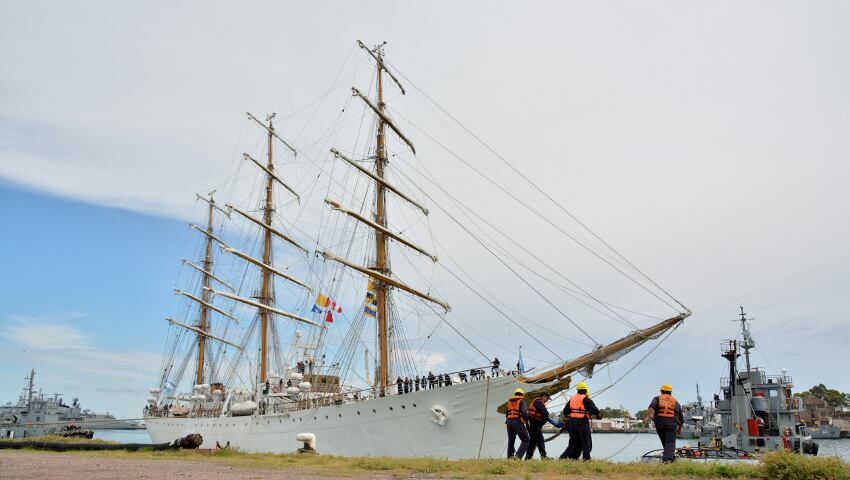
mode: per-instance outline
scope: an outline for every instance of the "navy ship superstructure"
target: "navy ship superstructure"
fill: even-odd
[[[783,369],[780,375],[767,375],[765,371],[750,364],[750,350],[756,347],[747,324],[749,320],[741,307],[740,317],[742,338],[724,341],[721,347],[721,354],[729,363],[729,376],[721,379],[721,394],[715,397],[715,408],[721,419],[719,425],[705,425],[700,440],[701,445],[734,448],[752,453],[780,450],[790,450],[795,452],[816,455],[818,448],[805,426],[797,423],[796,418],[801,408],[799,399],[792,396],[793,378]],[[739,359],[743,355],[744,367],[739,369]]]

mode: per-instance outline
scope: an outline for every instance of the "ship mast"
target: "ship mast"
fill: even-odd
[[[203,264],[202,283],[203,287],[202,292],[202,299],[205,303],[201,303],[198,329],[205,333],[209,333],[208,326],[208,309],[207,305],[210,301],[210,274],[212,267],[212,245],[213,223],[213,212],[215,204],[211,192],[209,196],[208,207],[208,215],[207,232],[211,234],[206,236],[205,256]],[[199,385],[204,383],[204,370],[206,339],[207,337],[203,334],[197,334],[198,350],[198,354],[196,372],[196,379],[195,383]]]
[[[271,265],[272,231],[271,233],[273,206],[273,140],[274,132],[273,121],[275,114],[273,113],[267,116],[268,126],[268,154],[266,167],[268,171],[267,176],[263,222],[268,228],[264,229],[263,242],[263,256],[262,260],[265,265]],[[268,370],[268,334],[270,315],[269,309],[260,309],[260,347],[259,380],[260,385],[266,381]],[[261,268],[261,283],[260,302],[269,306],[273,304],[271,289],[271,272],[267,269]]]
[[[755,345],[746,322],[753,319],[747,318],[742,305],[740,307],[740,320],[743,340],[741,345],[745,353],[745,361],[747,374],[749,377],[751,368],[750,357],[750,349],[755,347]]]
[[[35,370],[32,367],[28,380],[29,380],[28,384],[27,397],[27,408],[30,409],[31,407],[31,403],[33,394]]]
[[[377,280],[374,284],[376,295],[377,311],[378,351],[379,355],[378,376],[379,387],[383,391],[389,383],[390,370],[389,357],[388,304],[389,289],[386,283]],[[376,140],[375,173],[378,178],[383,180],[386,161],[384,110],[385,106],[383,99],[383,49],[379,46],[374,49],[377,72],[377,97],[378,121]],[[389,274],[385,233],[380,229],[376,229],[375,256],[376,263],[373,269],[378,272],[385,275]],[[387,225],[385,197],[386,193],[386,187],[382,181],[376,181],[376,208],[375,219],[377,224],[386,229]]]
[[[375,60],[377,72],[377,104],[355,87],[351,87],[353,95],[358,97],[377,115],[377,125],[374,164],[374,173],[335,148],[330,149],[332,154],[374,181],[376,197],[374,221],[368,219],[330,199],[324,200],[328,206],[355,219],[375,231],[375,256],[373,265],[362,266],[335,255],[328,250],[317,252],[326,259],[336,261],[371,278],[375,292],[377,324],[377,350],[375,383],[379,393],[383,394],[389,385],[392,367],[390,361],[389,319],[390,311],[389,301],[391,289],[398,289],[421,299],[437,304],[447,312],[451,309],[448,304],[430,295],[415,289],[394,278],[390,268],[387,239],[391,239],[437,262],[437,257],[400,235],[389,230],[387,219],[387,192],[391,192],[428,215],[428,209],[416,202],[385,179],[385,170],[387,165],[386,132],[387,126],[416,154],[416,148],[386,114],[384,99],[384,73],[398,86],[402,94],[406,93],[397,78],[388,70],[384,60],[383,43],[371,49],[358,39],[357,44]]]

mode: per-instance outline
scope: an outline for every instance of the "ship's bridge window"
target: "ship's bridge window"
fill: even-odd
[[[769,392],[769,396],[772,397],[778,397],[779,392],[776,390],[770,390]]]

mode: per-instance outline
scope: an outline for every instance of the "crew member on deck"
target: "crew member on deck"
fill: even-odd
[[[546,403],[550,400],[550,396],[548,392],[543,392],[540,396],[534,399],[529,406],[528,410],[529,424],[528,428],[530,437],[529,444],[525,457],[526,460],[531,459],[534,454],[535,448],[539,449],[541,459],[548,458],[545,447],[545,441],[542,430],[543,426],[548,422],[550,422],[549,413],[546,407]],[[552,422],[557,426],[558,422]]]
[[[590,427],[590,419],[592,415],[601,420],[600,411],[588,395],[587,386],[583,381],[577,385],[577,393],[570,398],[563,411],[563,415],[570,438],[568,446],[559,458],[576,460],[581,456],[584,461],[591,460],[590,453],[592,449],[592,441]]]
[[[507,458],[512,458],[523,459],[529,444],[529,435],[526,426],[528,419],[528,409],[526,401],[524,399],[524,390],[517,388],[512,397],[508,400],[507,405],[506,422],[508,439]],[[515,442],[517,435],[521,442],[518,450],[515,451]]]
[[[662,459],[663,463],[672,463],[675,459],[675,445],[677,433],[681,433],[684,420],[681,404],[672,396],[672,386],[668,384],[664,384],[660,389],[661,394],[653,398],[649,406],[647,413],[647,419],[651,418],[655,424],[657,433],[663,445],[663,454]]]

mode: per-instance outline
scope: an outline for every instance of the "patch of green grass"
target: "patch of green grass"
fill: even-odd
[[[568,477],[591,478],[626,478],[641,479],[672,478],[709,479],[850,480],[850,464],[833,457],[807,457],[786,453],[767,454],[761,464],[723,464],[711,462],[694,462],[682,461],[668,465],[633,463],[613,463],[605,461],[576,462],[551,460],[545,461],[535,460],[527,462],[506,459],[450,460],[435,458],[341,457],[322,455],[275,454],[250,454],[224,448],[210,455],[199,454],[190,450],[142,451],[66,452],[61,454],[117,458],[185,460],[217,462],[232,467],[291,470],[301,473],[327,477],[348,476],[356,477],[373,472],[380,472],[401,476],[429,476],[449,478],[537,478],[550,479]]]
[[[760,470],[766,478],[781,480],[845,480],[850,479],[850,465],[835,457],[810,457],[778,452],[767,454],[763,459],[760,465]]]

